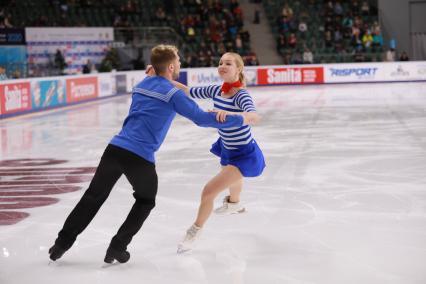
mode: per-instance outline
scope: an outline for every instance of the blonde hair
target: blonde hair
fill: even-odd
[[[244,72],[244,62],[242,58],[238,53],[230,52],[226,52],[225,54],[231,55],[235,60],[237,68],[240,69],[239,75],[238,75],[240,82],[244,85],[242,86],[246,86],[246,80]]]
[[[170,45],[165,45],[161,44],[154,47],[151,51],[151,59],[150,57],[151,62],[156,74],[164,74],[166,71],[168,66],[171,62],[177,58],[177,54],[178,50],[176,46]]]

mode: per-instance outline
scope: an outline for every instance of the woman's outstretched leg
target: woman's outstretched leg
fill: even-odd
[[[237,182],[242,179],[242,175],[238,168],[229,165],[224,167],[223,167],[221,171],[205,185],[202,193],[200,206],[199,207],[197,217],[195,223],[187,230],[186,235],[183,241],[179,244],[178,249],[178,253],[183,253],[191,250],[194,242],[200,235],[202,226],[203,226],[209,217],[213,209],[214,201],[218,194]]]
[[[205,186],[202,193],[200,207],[199,205],[198,214],[196,220],[194,224],[199,227],[203,227],[203,226],[209,217],[213,209],[215,199],[219,193],[230,187],[242,179],[242,175],[238,168],[234,166],[229,165],[222,168],[221,172],[209,181]]]

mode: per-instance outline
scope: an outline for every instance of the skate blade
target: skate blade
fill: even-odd
[[[241,209],[237,211],[231,212],[215,212],[216,215],[223,216],[229,215],[238,214],[246,213],[248,211],[244,208]]]
[[[121,264],[120,262],[116,261],[112,262],[114,263],[105,263],[100,267],[103,269],[104,269],[116,266]]]
[[[178,255],[182,255],[189,254],[192,250],[192,248],[188,248],[178,247],[177,252]]]
[[[247,211],[245,210],[247,209],[243,208],[238,211],[233,214],[239,214],[244,213]]]

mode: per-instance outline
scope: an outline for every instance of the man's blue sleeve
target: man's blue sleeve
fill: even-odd
[[[203,127],[222,128],[241,127],[243,124],[243,117],[240,115],[227,115],[225,122],[221,123],[216,121],[216,113],[206,112],[201,109],[196,103],[185,95],[182,91],[177,91],[172,97],[170,101],[175,111],[179,114],[189,119],[199,126]]]

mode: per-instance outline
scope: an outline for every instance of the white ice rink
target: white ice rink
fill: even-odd
[[[156,207],[129,247],[131,258],[129,263],[104,267],[103,258],[110,239],[118,229],[133,203],[130,186],[124,178],[119,181],[109,198],[93,221],[71,249],[57,262],[49,265],[47,250],[52,244],[66,217],[85,189],[105,147],[113,135],[118,132],[127,113],[130,97],[123,96],[69,109],[0,121],[0,221],[14,223],[0,225],[0,284],[52,283],[155,284],[243,283],[248,284],[426,284],[426,83],[378,84],[266,87],[249,89],[264,120],[253,128],[254,136],[265,154],[267,167],[261,177],[246,180],[242,196],[248,213],[224,217],[212,215],[196,250],[190,255],[176,256],[176,246],[194,219],[202,186],[219,171],[218,159],[208,152],[217,135],[215,130],[199,128],[181,116],[176,118],[164,143],[157,155],[159,190]]]

